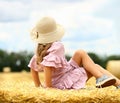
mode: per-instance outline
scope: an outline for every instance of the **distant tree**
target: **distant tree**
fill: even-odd
[[[19,60],[21,64],[21,68],[24,70],[29,71],[28,64],[30,60],[33,55],[33,53],[29,53],[26,51],[21,51],[23,52],[19,52],[21,58],[19,58]]]
[[[68,62],[70,60],[71,56],[67,54],[65,56]]]
[[[16,53],[12,52],[9,57],[9,58],[11,62],[10,64],[9,64],[12,69],[12,71],[18,72],[24,70],[29,71],[29,69],[27,65],[28,65],[29,61],[32,56],[32,52],[30,55],[27,51],[23,51]]]
[[[33,53],[25,51],[15,52],[8,53],[8,52],[4,50],[0,50],[0,72],[2,72],[3,67],[10,67],[12,72],[18,72],[23,70],[30,71],[29,67],[28,69],[28,64],[30,60],[33,55]],[[120,55],[113,55],[106,57],[108,56],[103,56],[103,57],[91,52],[87,54],[92,58],[92,59],[95,63],[100,65],[104,68],[105,68],[108,61],[111,60],[120,60]],[[65,55],[65,56],[68,61],[70,60],[71,56],[68,54]]]
[[[120,55],[110,55],[112,56],[108,56],[107,59],[108,60],[120,60]]]
[[[94,53],[90,52],[88,54],[95,63],[98,64],[104,68],[105,68],[106,64],[105,62],[105,58],[102,58],[98,55]]]
[[[88,53],[88,54],[92,59],[95,63],[100,64],[100,60],[101,60],[99,56],[97,54],[93,53],[89,52],[91,53]]]
[[[6,67],[4,66],[9,65],[9,62],[7,61],[6,60],[8,56],[8,53],[6,51],[2,50],[0,50],[0,73],[2,71],[3,67]]]
[[[22,51],[17,53],[13,52],[9,53],[3,50],[0,50],[0,72],[2,72],[4,67],[10,67],[12,72],[18,72],[24,70],[29,71],[29,69],[27,65],[28,65],[29,61],[31,58],[33,54],[34,53],[29,53],[26,51]]]

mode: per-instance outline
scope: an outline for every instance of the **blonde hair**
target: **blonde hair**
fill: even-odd
[[[52,43],[49,43],[45,45],[43,44],[38,44],[36,51],[36,57],[37,55],[36,61],[38,65],[41,61],[42,63],[43,57],[47,55],[47,50],[51,47]]]

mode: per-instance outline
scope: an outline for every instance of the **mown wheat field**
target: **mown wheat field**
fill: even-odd
[[[99,89],[95,88],[95,80],[96,79],[92,78],[87,82],[86,89],[74,90],[63,90],[43,88],[35,88],[32,80],[31,75],[29,72],[23,72],[21,73],[0,73],[0,103],[120,103],[120,90],[118,90],[114,87],[112,86],[105,88],[101,88]],[[40,73],[42,81],[43,83],[43,78],[44,78],[42,73]]]

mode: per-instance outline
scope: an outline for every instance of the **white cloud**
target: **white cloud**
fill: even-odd
[[[9,34],[4,32],[0,32],[0,41],[3,41],[1,42],[6,41],[12,38],[10,36]]]
[[[28,5],[18,1],[14,2],[6,1],[0,1],[0,12],[1,16],[0,17],[0,22],[7,22],[16,21],[20,21],[27,20],[29,17],[29,6]]]
[[[97,15],[104,12],[104,7],[108,8],[109,7],[109,3],[112,3],[108,0],[84,0],[80,1],[78,0],[74,2],[67,1],[63,1],[45,0],[21,0],[23,1],[13,0],[11,2],[8,0],[3,0],[1,1],[0,2],[0,11],[3,15],[0,17],[0,21],[6,21],[10,20],[12,22],[3,22],[0,26],[0,38],[4,38],[0,40],[5,40],[3,39],[9,38],[9,40],[12,46],[11,47],[8,43],[10,50],[14,50],[15,47],[18,50],[26,49],[28,50],[32,50],[33,52],[33,46],[32,41],[30,41],[29,35],[29,31],[35,24],[38,19],[44,16],[51,16],[55,18],[57,22],[61,24],[65,27],[66,33],[65,38],[64,36],[63,41],[65,45],[67,51],[72,53],[77,49],[81,48],[86,50],[88,51],[92,51],[100,53],[118,53],[118,45],[119,41],[116,41],[116,38],[119,37],[119,30],[115,28],[119,28],[120,22],[117,22],[117,25],[116,24],[115,18],[111,18]],[[117,17],[117,14],[116,12],[114,16],[115,17]],[[5,36],[1,36],[1,34],[7,35]],[[110,9],[114,12],[112,8]],[[117,18],[117,20],[118,21],[119,19]],[[12,21],[13,19],[14,23]],[[28,45],[23,45],[26,44]]]
[[[73,28],[69,29],[70,31],[66,33],[65,37],[63,39],[64,42],[66,47],[68,50],[72,48],[71,53],[72,54],[74,50],[79,49],[79,48],[84,49],[88,51],[92,51],[94,50],[94,52],[98,52],[98,49],[94,49],[97,48],[98,47],[102,48],[103,51],[101,52],[105,53],[106,49],[105,45],[113,45],[111,41],[115,40],[114,34],[114,30],[112,21],[105,19],[100,18],[96,18],[91,16],[92,17],[86,18],[88,17],[81,17],[79,21],[77,22],[76,23],[76,28]],[[109,42],[108,42],[103,45],[103,40],[108,41],[109,39]],[[100,41],[102,42],[97,42]]]
[[[86,15],[88,16],[94,12],[101,7],[101,3],[103,6],[105,2],[106,4],[106,0],[86,0],[83,2],[67,2],[63,3],[65,2],[60,3],[58,2],[59,3],[52,1],[53,2],[49,1],[46,1],[48,0],[43,1],[35,0],[37,1],[33,1],[31,5],[33,8],[32,15],[31,13],[32,19],[36,20],[46,15],[48,15],[53,17],[58,21],[64,25],[66,25],[64,26],[68,28],[70,27],[74,28],[75,25],[74,22],[78,22],[79,18],[84,15],[86,16]]]
[[[92,52],[97,53],[103,55],[103,54],[107,54],[108,55],[117,53],[119,49],[120,49],[118,43],[116,46],[116,42],[114,37],[112,36],[113,37],[104,38],[96,40],[90,41],[76,41],[72,42],[68,41],[63,41],[64,44],[66,49],[66,52],[72,55],[73,55],[76,50],[81,49],[82,49],[88,52]]]

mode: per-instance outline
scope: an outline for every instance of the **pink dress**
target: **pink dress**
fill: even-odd
[[[42,62],[40,63],[42,66],[42,67],[36,64],[36,56],[34,55],[30,61],[29,65],[28,66],[36,71],[41,71],[44,67],[45,66],[54,67],[54,70],[52,72],[52,85],[54,88],[63,89],[77,89],[84,88],[85,84],[86,84],[86,80],[88,79],[86,72],[83,67],[79,67],[77,63],[73,60],[72,59],[68,62],[65,57],[64,51],[64,47],[62,43],[60,42],[54,42],[51,47],[47,50],[48,54],[48,55],[44,57]]]

